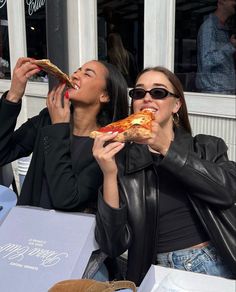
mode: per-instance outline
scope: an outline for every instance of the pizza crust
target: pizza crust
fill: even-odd
[[[61,81],[65,81],[67,86],[70,87],[74,88],[74,86],[71,81],[67,74],[66,74],[60,70],[57,66],[52,63],[51,63],[49,59],[43,59],[39,60],[34,60],[30,62],[34,64],[35,64],[43,69],[42,70],[54,76]]]

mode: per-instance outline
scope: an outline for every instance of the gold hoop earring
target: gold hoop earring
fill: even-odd
[[[173,122],[176,127],[180,126],[179,125],[179,122],[180,120],[178,112],[176,113],[174,113],[172,117]]]

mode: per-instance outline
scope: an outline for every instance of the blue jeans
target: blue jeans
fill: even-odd
[[[105,281],[109,281],[108,272],[108,271],[105,265],[103,264],[96,273],[93,278],[95,280],[105,282]],[[125,292],[132,292],[132,290],[130,289],[122,289],[118,291],[122,292],[120,291]]]
[[[218,276],[226,278],[230,278],[233,276],[230,270],[223,261],[221,257],[217,253],[215,248],[210,242],[208,245],[200,248],[186,249],[179,250],[165,253],[161,253],[157,255],[157,264],[166,267],[174,268],[182,270],[194,272],[211,275]]]
[[[109,281],[109,276],[108,271],[104,263],[103,263],[99,269],[93,277],[94,280],[99,281],[106,282],[104,281]]]

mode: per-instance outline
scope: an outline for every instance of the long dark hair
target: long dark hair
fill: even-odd
[[[115,65],[123,75],[128,75],[129,73],[129,56],[128,51],[124,48],[123,43],[121,37],[118,33],[110,33],[108,36],[108,41],[107,39],[108,45],[108,55],[109,61],[110,63]]]
[[[110,101],[103,104],[100,111],[97,116],[97,123],[101,126],[103,126],[110,123],[124,118],[128,116],[128,104],[127,91],[128,87],[126,81],[122,75],[115,66],[111,64],[104,61],[98,61],[106,67],[108,73],[106,77],[106,87],[105,89],[109,97]]]
[[[179,97],[181,102],[181,106],[178,112],[179,118],[179,120],[178,125],[185,129],[188,133],[192,134],[191,126],[189,120],[186,102],[185,100],[183,88],[181,83],[177,76],[169,70],[167,68],[159,66],[155,66],[157,67],[150,67],[146,68],[139,73],[136,80],[137,83],[137,81],[141,75],[147,72],[152,71],[163,73],[168,79],[171,83],[173,87],[174,91],[173,93],[175,94]],[[177,126],[174,122],[174,126],[177,127]]]

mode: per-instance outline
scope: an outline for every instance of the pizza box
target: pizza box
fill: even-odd
[[[95,219],[94,215],[79,213],[67,213],[43,209],[17,206],[12,208],[8,215],[0,227],[0,291],[15,292],[31,291],[38,292],[45,292],[58,281],[74,278],[81,278],[85,269],[92,251],[98,249],[94,236]]]
[[[149,270],[138,289],[138,292],[236,292],[236,281],[214,276],[205,275],[205,274],[196,273],[158,266],[152,265]]]

